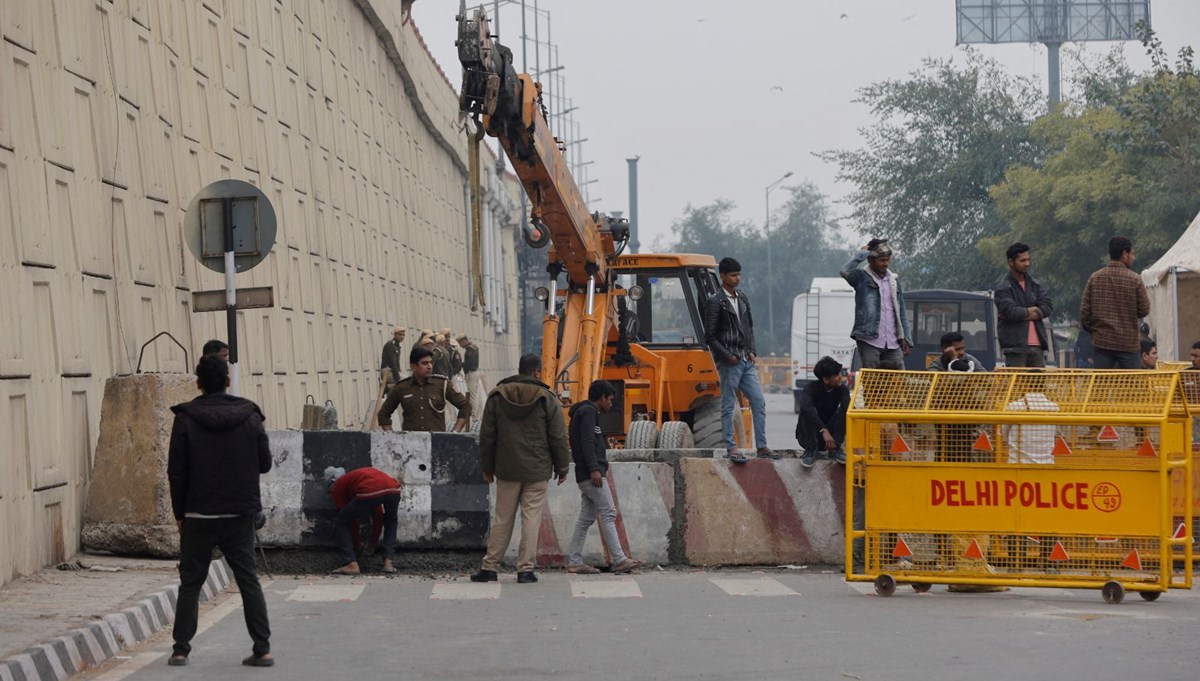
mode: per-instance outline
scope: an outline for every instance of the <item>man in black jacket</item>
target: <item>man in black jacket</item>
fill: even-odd
[[[755,341],[752,316],[748,299],[736,289],[740,283],[741,266],[735,258],[725,257],[718,266],[723,289],[706,300],[704,314],[706,341],[716,363],[721,385],[722,422],[728,458],[735,463],[745,463],[746,459],[738,451],[734,437],[734,408],[737,402],[737,391],[741,391],[750,402],[753,420],[755,442],[759,458],[779,459],[767,446],[765,423],[765,402],[757,374]]]
[[[994,300],[997,308],[998,324],[998,338],[1007,367],[1045,367],[1044,353],[1048,348],[1048,334],[1044,322],[1053,312],[1052,301],[1042,285],[1028,274],[1031,262],[1030,247],[1018,241],[1008,248],[1006,254],[1010,271],[994,292]]]
[[[254,402],[225,393],[229,383],[229,365],[217,356],[204,356],[196,368],[197,385],[204,394],[191,401],[171,407],[175,417],[170,440],[168,474],[173,511],[180,533],[180,582],[173,635],[175,643],[168,665],[186,666],[198,622],[199,595],[207,577],[214,547],[219,547],[232,570],[242,598],[246,624],[253,643],[253,654],[242,661],[247,666],[271,666],[275,663],[270,651],[270,630],[264,595],[255,571],[255,516],[262,511],[258,476],[271,470],[272,461],[262,413]]]
[[[614,404],[616,392],[612,384],[599,379],[591,384],[587,401],[577,403],[570,408],[569,438],[576,480],[582,495],[580,511],[569,550],[567,572],[574,574],[595,574],[601,571],[583,562],[582,551],[590,527],[598,520],[603,541],[611,559],[613,572],[620,573],[629,572],[640,566],[641,562],[626,556],[621,546],[616,527],[617,510],[610,491],[604,484],[608,469],[607,446],[599,421],[599,414],[609,412]]]
[[[813,372],[817,379],[808,383],[802,390],[800,396],[800,414],[797,421],[796,438],[803,450],[801,465],[808,469],[814,465],[816,452],[823,451],[838,463],[844,465],[846,461],[843,445],[846,431],[845,420],[851,397],[848,388],[844,385],[845,379],[842,365],[830,356],[820,358],[814,367]]]

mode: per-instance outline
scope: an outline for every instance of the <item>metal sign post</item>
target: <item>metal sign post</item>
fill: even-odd
[[[276,233],[275,213],[265,194],[251,184],[237,180],[222,180],[208,185],[194,197],[185,216],[184,235],[189,248],[202,265],[214,271],[223,273],[225,278],[224,305],[213,305],[212,292],[201,291],[193,293],[193,312],[225,310],[230,358],[231,393],[241,395],[238,365],[240,358],[237,325],[238,297],[242,296],[245,308],[269,307],[274,303],[271,290],[258,288],[239,291],[236,287],[236,273],[253,268],[265,259],[274,244]]]
[[[239,358],[237,336],[237,302],[235,277],[236,273],[233,231],[234,231],[233,210],[233,200],[225,197],[222,202],[224,221],[223,239],[226,300],[227,336],[230,349],[230,366],[231,390],[233,395],[241,395],[240,384],[240,377],[237,368]]]

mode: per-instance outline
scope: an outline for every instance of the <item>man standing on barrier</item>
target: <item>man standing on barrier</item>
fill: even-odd
[[[1150,301],[1142,278],[1131,269],[1135,256],[1133,244],[1127,237],[1113,236],[1108,243],[1110,262],[1090,276],[1083,292],[1080,313],[1080,326],[1092,336],[1095,369],[1137,369],[1141,367],[1139,355],[1139,319],[1150,314]]]
[[[808,383],[802,390],[800,396],[800,412],[796,427],[796,438],[803,451],[800,462],[804,468],[814,467],[816,452],[822,452],[843,466],[846,462],[844,447],[846,428],[846,416],[851,398],[849,390],[845,384],[845,369],[832,357],[824,356],[815,364],[813,372],[817,379]]]
[[[359,525],[364,517],[372,516],[371,537],[366,547],[366,554],[374,553],[382,535],[384,554],[382,573],[396,572],[393,562],[398,524],[398,511],[402,485],[389,475],[373,467],[358,468],[347,473],[344,468],[331,466],[324,469],[324,477],[338,513],[334,520],[336,537],[343,564],[332,573],[344,575],[359,575],[361,571],[357,558],[359,543]]]
[[[707,344],[716,364],[720,380],[722,421],[726,450],[726,457],[734,463],[744,464],[747,460],[737,449],[734,433],[734,420],[737,414],[737,392],[741,391],[750,403],[757,454],[759,458],[780,459],[767,445],[765,400],[758,377],[756,347],[752,315],[749,300],[739,290],[742,265],[733,257],[724,257],[718,265],[722,288],[705,302],[704,321]]]
[[[1053,312],[1053,304],[1043,285],[1029,274],[1031,261],[1030,247],[1026,244],[1018,242],[1009,246],[1006,253],[1009,273],[994,292],[998,321],[998,339],[1007,367],[1045,367],[1045,352],[1049,346],[1049,336],[1044,322]]]
[[[851,336],[856,342],[863,368],[904,369],[903,358],[912,350],[903,292],[898,276],[890,270],[892,251],[886,239],[873,239],[841,269],[840,274],[855,290],[855,318]]]

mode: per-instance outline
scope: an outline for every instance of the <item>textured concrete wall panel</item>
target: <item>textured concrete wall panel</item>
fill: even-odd
[[[374,395],[380,350],[393,324],[467,331],[477,343],[489,386],[512,370],[518,350],[517,334],[496,306],[511,303],[515,263],[512,201],[506,186],[487,183],[493,215],[484,245],[508,295],[473,312],[468,292],[469,242],[465,208],[466,146],[457,121],[456,96],[397,3],[357,0],[282,2],[3,0],[0,7],[0,282],[10,294],[0,304],[2,318],[21,319],[0,344],[0,383],[10,392],[27,379],[31,433],[58,432],[82,393],[90,416],[77,422],[97,424],[104,381],[135,370],[141,344],[165,329],[187,346],[187,356],[164,338],[146,349],[142,371],[185,371],[206,339],[226,337],[222,314],[190,312],[190,293],[224,287],[222,277],[198,266],[182,242],[183,214],[196,191],[216,179],[239,178],[257,185],[272,199],[279,221],[279,241],[264,265],[239,277],[239,286],[274,286],[277,308],[240,312],[241,381],[276,429],[299,425],[304,394],[335,401],[343,427],[360,424]],[[88,476],[54,448],[81,435],[73,432],[31,439],[28,472],[0,502],[6,550],[0,582],[39,567],[46,553],[30,529],[34,514],[60,514],[68,551],[74,550]],[[70,490],[58,503],[34,502],[34,470],[43,482],[65,478]],[[10,441],[0,457],[12,461]]]

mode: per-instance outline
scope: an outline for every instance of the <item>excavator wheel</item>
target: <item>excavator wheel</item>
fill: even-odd
[[[625,449],[653,449],[657,448],[659,438],[659,434],[657,425],[654,421],[646,420],[635,420],[630,423],[626,438]]]
[[[687,423],[680,421],[668,421],[663,424],[659,438],[659,449],[691,449],[695,447],[693,434]]]
[[[700,405],[693,410],[692,430],[695,447],[707,449],[722,449],[724,445],[724,434],[721,419],[721,407],[719,399],[713,399]]]

